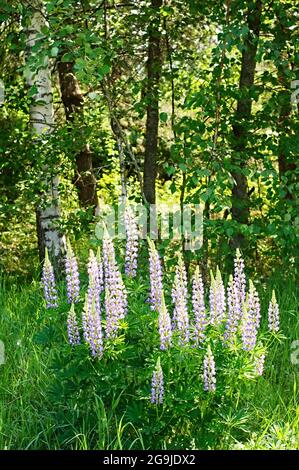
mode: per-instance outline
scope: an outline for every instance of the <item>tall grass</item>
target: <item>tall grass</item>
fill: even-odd
[[[0,366],[0,449],[127,449],[144,448],[142,429],[136,429],[126,416],[126,412],[118,411],[119,397],[111,397],[111,406],[107,409],[98,395],[91,396],[84,413],[71,398],[66,401],[54,402],[48,398],[54,372],[49,368],[55,352],[55,344],[66,340],[65,319],[52,312],[46,312],[38,282],[34,281],[25,285],[17,285],[2,279],[0,283],[0,338],[5,346],[5,363]],[[263,312],[267,310],[266,306],[270,297],[272,287],[276,290],[281,312],[281,329],[285,337],[282,341],[273,345],[266,360],[265,376],[255,383],[250,384],[251,400],[243,400],[242,396],[236,397],[239,402],[238,410],[220,410],[219,415],[219,426],[222,430],[219,448],[274,449],[290,449],[299,448],[299,364],[291,364],[291,345],[294,340],[299,340],[298,290],[294,282],[287,283],[276,277],[262,294]],[[167,443],[161,441],[160,448],[167,448]],[[261,327],[266,328],[266,317]],[[47,336],[42,335],[46,328]]]

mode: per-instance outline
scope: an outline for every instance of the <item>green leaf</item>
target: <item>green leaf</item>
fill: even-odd
[[[161,112],[160,115],[160,120],[163,122],[167,122],[168,118],[168,114],[165,112]]]

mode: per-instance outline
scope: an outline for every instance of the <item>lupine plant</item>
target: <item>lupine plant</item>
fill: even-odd
[[[210,323],[215,325],[219,325],[224,319],[226,308],[225,290],[222,279],[221,272],[217,266],[216,279],[211,271],[210,301]]]
[[[42,278],[41,278],[44,291],[44,295],[46,303],[46,308],[54,308],[58,306],[58,301],[57,292],[53,267],[49,258],[48,251],[46,247],[45,252],[45,258],[42,273]]]
[[[67,250],[65,262],[66,277],[67,285],[67,291],[68,303],[73,304],[71,303],[76,303],[79,301],[80,289],[80,285],[78,267],[77,260],[69,241],[67,244]]]
[[[160,346],[161,350],[164,350],[171,346],[172,338],[172,332],[171,319],[166,306],[165,302],[164,293],[162,293],[162,302],[159,314],[159,326],[160,342]]]
[[[161,405],[163,404],[164,390],[164,380],[163,373],[161,365],[160,358],[158,358],[155,369],[153,372],[152,378],[151,389],[151,402],[152,404]]]
[[[162,269],[160,257],[158,252],[153,241],[148,238],[149,252],[149,262],[150,284],[150,294],[149,301],[151,305],[151,309],[159,312],[162,304],[163,287],[162,276]]]
[[[197,345],[201,344],[205,338],[205,333],[208,322],[205,304],[204,293],[204,287],[202,277],[199,270],[199,266],[197,266],[193,277],[192,284],[192,302],[194,318],[194,340]]]
[[[272,293],[272,297],[271,300],[269,304],[268,313],[268,322],[269,330],[273,332],[275,332],[279,331],[279,307],[276,298],[275,292],[273,289]]]
[[[213,356],[210,345],[209,345],[207,349],[207,352],[204,358],[203,369],[204,367],[203,378],[204,386],[204,390],[210,392],[215,392],[216,388],[216,373],[214,356]]]
[[[108,338],[116,336],[120,325],[120,321],[123,320],[127,312],[127,294],[123,279],[115,258],[115,252],[113,242],[106,230],[103,242],[104,275],[105,281],[105,301],[106,323],[106,335]]]
[[[80,344],[80,336],[76,314],[74,306],[74,304],[72,304],[68,315],[67,322],[67,327],[69,343],[72,345],[75,345]]]
[[[268,344],[274,339],[269,335],[259,335],[261,320],[261,312],[259,296],[256,288],[251,280],[246,280],[244,263],[240,251],[236,253],[233,273],[225,287],[220,269],[216,268],[216,275],[211,274],[210,283],[204,286],[199,266],[191,267],[189,284],[183,257],[179,256],[173,273],[165,273],[163,287],[161,259],[154,242],[149,239],[149,262],[147,282],[141,281],[140,289],[136,295],[127,276],[122,277],[121,266],[126,273],[127,254],[123,262],[117,263],[117,246],[105,231],[103,242],[96,255],[90,251],[86,269],[88,276],[84,305],[74,303],[79,301],[79,275],[73,250],[68,245],[67,264],[67,299],[73,301],[67,315],[67,334],[72,353],[69,360],[78,364],[78,370],[82,371],[82,359],[87,354],[92,357],[85,364],[92,364],[92,370],[84,373],[77,390],[88,390],[90,374],[96,373],[92,387],[109,405],[111,396],[115,393],[136,399],[138,412],[133,425],[151,427],[160,413],[165,414],[165,421],[175,427],[177,422],[183,423],[187,416],[194,414],[203,417],[196,423],[196,428],[205,429],[205,412],[212,419],[216,419],[216,409],[237,406],[233,397],[242,390],[243,383],[258,379],[265,371]],[[43,272],[43,284],[47,307],[58,304],[55,282],[50,261],[46,256]],[[277,332],[279,327],[279,308],[273,292],[268,311],[269,332]],[[165,439],[172,440],[170,429],[160,423],[159,433],[163,433]],[[130,402],[123,401],[121,406],[130,408]],[[146,302],[150,285],[150,305]],[[154,445],[154,433],[148,445]],[[138,399],[143,403],[139,410]],[[81,309],[81,318],[76,312]],[[173,278],[172,286],[168,281]]]
[[[173,289],[172,290],[172,300],[174,305],[173,322],[173,328],[177,329],[179,336],[179,340],[181,344],[188,342],[190,333],[189,328],[189,318],[187,302],[188,302],[187,280],[187,276],[185,267],[184,262],[182,256],[179,256],[178,263],[176,267]]]
[[[125,266],[125,272],[128,277],[134,278],[137,272],[138,256],[138,243],[139,239],[138,228],[136,220],[133,211],[128,204],[125,209],[125,224],[127,239],[126,243]]]

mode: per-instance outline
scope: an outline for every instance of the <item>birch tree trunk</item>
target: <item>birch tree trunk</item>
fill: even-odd
[[[45,188],[40,195],[40,201],[36,209],[36,220],[40,261],[44,259],[45,251],[45,247],[52,255],[56,264],[60,264],[65,251],[65,238],[59,231],[56,224],[60,218],[59,197],[59,178],[50,166],[43,166],[41,177],[42,186]],[[34,87],[35,92],[31,99],[30,110],[30,122],[35,145],[44,145],[41,139],[52,132],[54,124],[54,118],[52,94],[51,74],[48,57],[45,53],[42,66],[38,65],[34,72],[26,73],[27,84],[30,88]],[[42,29],[47,27],[42,0],[33,0],[30,5],[30,23],[27,32],[27,44],[26,57],[32,68],[32,59],[36,52],[38,42],[42,42]]]

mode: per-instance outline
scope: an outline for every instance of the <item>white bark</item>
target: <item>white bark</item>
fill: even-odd
[[[48,166],[44,166],[42,172],[42,182],[46,189],[41,195],[41,200],[36,212],[37,216],[37,226],[40,256],[43,258],[46,246],[48,251],[59,260],[60,260],[65,251],[65,237],[59,233],[55,225],[60,216],[59,203],[59,194],[58,190],[59,180],[59,176],[51,176],[52,171]],[[43,145],[42,140],[42,136],[52,132],[54,124],[54,115],[52,94],[51,73],[48,57],[45,57],[43,66],[36,69],[36,71],[27,73],[27,86],[36,88],[36,92],[32,98],[30,109],[30,120],[33,136],[36,140],[37,145]],[[40,52],[34,52],[33,48],[41,38],[41,29],[48,25],[44,15],[44,6],[42,0],[34,0],[30,2],[31,14],[31,19],[29,28],[27,31],[27,59]]]

